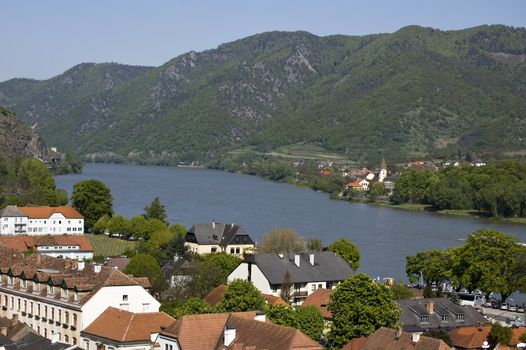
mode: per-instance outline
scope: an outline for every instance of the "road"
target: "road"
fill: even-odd
[[[482,307],[483,313],[488,319],[492,319],[500,321],[505,323],[508,320],[517,320],[524,321],[525,319],[525,313],[509,312],[511,311],[497,309],[489,308]]]

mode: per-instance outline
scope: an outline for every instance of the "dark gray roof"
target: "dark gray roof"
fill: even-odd
[[[215,244],[219,245],[238,244],[254,244],[248,233],[243,228],[238,225],[232,224],[224,224],[216,222],[214,222],[207,224],[194,224],[188,231],[186,237],[186,241],[201,244]]]
[[[28,215],[26,215],[21,211],[17,208],[18,207],[13,205],[9,205],[4,208],[0,210],[0,217],[25,217]]]
[[[350,267],[343,259],[332,252],[323,252],[301,253],[299,268],[294,261],[294,254],[282,254],[283,258],[279,255],[274,253],[270,254],[258,254],[247,257],[246,261],[256,264],[271,284],[281,284],[285,273],[289,271],[293,283],[302,283],[320,281],[343,281],[350,277],[353,271]],[[310,254],[314,254],[314,266],[310,262]]]
[[[81,350],[77,347],[72,348],[72,345],[57,342],[53,343],[50,340],[32,332],[27,334],[23,337],[17,341],[12,341],[5,337],[0,337],[0,344],[7,350],[66,350],[64,349]]]
[[[440,328],[448,330],[464,326],[475,326],[487,320],[472,306],[461,306],[456,304],[445,298],[428,298],[424,299],[397,300],[402,310],[400,321],[403,326],[403,330],[409,332],[432,330]],[[426,305],[429,301],[433,303],[433,314],[429,313]],[[442,320],[443,316],[447,316],[447,320]],[[426,321],[421,321],[423,316]]]

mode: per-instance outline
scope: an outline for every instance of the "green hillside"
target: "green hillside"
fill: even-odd
[[[401,160],[429,155],[468,153],[491,155],[513,152],[520,154],[526,150],[526,29],[501,26],[484,26],[457,31],[442,31],[410,25],[392,34],[320,37],[304,32],[268,32],[224,44],[213,50],[186,53],[157,68],[135,67],[116,64],[81,64],[52,79],[44,81],[16,79],[0,83],[0,103],[7,106],[28,122],[35,123],[48,144],[93,155],[134,159],[156,159],[168,162],[216,159],[233,150],[250,149],[266,153],[297,144],[310,144],[352,160],[376,159],[381,151],[389,160]]]

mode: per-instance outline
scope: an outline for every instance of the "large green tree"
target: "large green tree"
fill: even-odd
[[[149,254],[140,253],[133,256],[130,260],[124,271],[127,274],[133,275],[135,277],[147,277],[152,285],[153,292],[159,292],[165,285],[164,276],[159,265],[157,261],[154,257]]]
[[[328,306],[328,310],[333,314],[333,320],[328,337],[330,342],[337,347],[341,347],[354,337],[368,336],[382,326],[392,328],[396,326],[401,313],[399,306],[394,300],[392,292],[385,285],[376,282],[366,275],[361,273],[352,276],[344,282],[340,283],[332,294]]]
[[[257,288],[249,281],[237,279],[231,282],[230,282],[224,293],[223,298],[219,305],[219,308],[227,312],[252,311],[262,310],[264,308],[265,304],[264,298]]]
[[[50,206],[63,205],[67,203],[67,195],[64,190],[56,190],[55,181],[47,166],[41,161],[36,159],[28,158],[21,161],[18,171],[18,191],[22,194],[18,198],[17,204],[50,205]]]
[[[329,245],[328,250],[333,252],[337,254],[345,260],[353,270],[357,270],[360,265],[360,252],[358,247],[346,239],[342,238],[335,241]]]
[[[514,236],[491,230],[483,229],[470,234],[465,244],[458,250],[453,266],[453,274],[460,285],[470,290],[480,289],[488,294],[492,292],[499,292],[502,296],[504,300],[520,286],[517,283],[517,267],[520,262],[521,256],[526,253],[526,247],[518,244]]]
[[[86,229],[91,230],[95,224],[102,216],[106,215],[111,217],[113,215],[112,202],[113,200],[109,189],[105,184],[98,180],[86,180],[74,184],[72,196],[71,198],[73,207],[79,211],[84,216]]]
[[[298,321],[296,315],[295,309],[291,306],[277,305],[270,305],[267,307],[266,314],[267,316],[274,324],[298,328]]]
[[[449,250],[444,250],[433,249],[420,252],[413,256],[406,257],[406,272],[410,281],[414,283],[422,276],[426,285],[433,285],[431,284],[442,285],[447,280],[451,279],[452,275],[453,253]]]
[[[314,306],[311,305],[309,306],[300,307],[296,309],[296,317],[298,324],[298,329],[300,330],[314,340],[319,341],[321,337],[324,327],[324,321],[323,316],[319,310]]]

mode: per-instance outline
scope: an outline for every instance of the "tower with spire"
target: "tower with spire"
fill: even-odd
[[[378,173],[379,181],[379,182],[383,182],[384,180],[387,176],[387,168],[386,163],[384,157],[382,157],[379,174]]]

